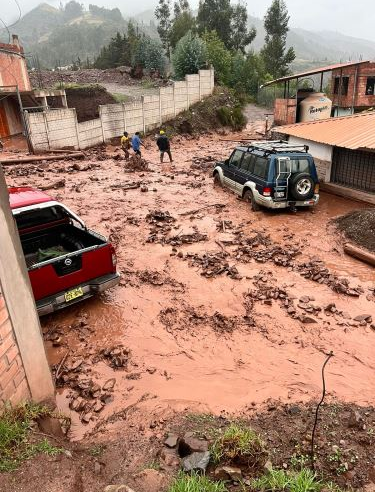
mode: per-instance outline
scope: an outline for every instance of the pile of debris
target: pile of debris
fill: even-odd
[[[168,211],[155,210],[150,212],[146,216],[146,221],[152,225],[146,242],[153,243],[163,243],[165,240],[165,238],[172,229],[172,227],[170,224],[174,223],[176,219],[170,215]]]
[[[169,223],[175,222],[176,219],[170,215],[171,214],[167,211],[153,210],[155,211],[150,211],[146,216],[146,221],[152,224]]]
[[[191,166],[190,164],[190,169],[197,170],[201,170],[205,172],[209,170],[211,171],[214,167],[214,163],[218,162],[217,161],[217,158],[211,155],[206,156],[198,157],[193,157],[192,162]]]
[[[320,284],[324,284],[330,287],[333,291],[354,297],[358,297],[364,293],[364,289],[359,286],[352,288],[350,287],[348,279],[339,277],[331,272],[325,265],[323,261],[319,259],[313,259],[313,260],[296,265],[295,264],[294,270],[299,272],[304,278],[309,279]]]
[[[145,171],[149,170],[149,165],[148,161],[147,161],[140,156],[136,154],[133,154],[125,163],[124,169],[126,172]]]
[[[101,350],[97,356],[92,360],[96,362],[102,359],[104,359],[108,365],[114,369],[125,368],[127,370],[130,359],[131,352],[129,348],[125,348],[121,345],[117,345],[110,348],[106,348]]]
[[[69,396],[70,400],[69,407],[74,411],[80,413],[80,420],[85,423],[89,423],[94,418],[96,414],[102,411],[105,405],[113,400],[112,394],[116,381],[113,377],[100,386],[87,376],[91,369],[82,357],[72,357],[68,362],[68,357],[65,356],[59,364],[52,367],[52,371],[54,375],[57,387],[68,387],[72,390]]]
[[[207,278],[212,278],[220,275],[225,274],[231,278],[237,280],[241,280],[242,278],[237,269],[234,265],[231,266],[227,260],[228,253],[220,252],[217,253],[213,252],[212,253],[196,254],[191,253],[187,253],[185,257],[189,260],[189,266],[199,266],[202,270],[201,275]]]

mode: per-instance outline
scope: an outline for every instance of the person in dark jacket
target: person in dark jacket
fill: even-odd
[[[164,154],[167,153],[171,162],[174,162],[173,161],[170,148],[170,143],[168,138],[165,134],[164,130],[160,130],[159,135],[156,142],[160,152],[160,160],[162,164],[163,162]]]

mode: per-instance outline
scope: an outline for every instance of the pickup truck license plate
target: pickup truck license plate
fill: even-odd
[[[65,301],[68,302],[73,300],[79,297],[83,296],[83,291],[81,287],[79,287],[65,293]]]

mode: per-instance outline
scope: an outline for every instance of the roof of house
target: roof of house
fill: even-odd
[[[363,60],[365,61],[360,61],[335,64],[323,67],[312,69],[305,72],[300,73],[287,76],[270,81],[263,84],[262,87],[263,87],[279,83],[286,82],[290,80],[297,79],[317,74],[331,71],[348,67],[362,64],[369,63],[369,60]]]
[[[39,190],[29,187],[11,187],[13,188],[8,188],[10,205],[11,209],[15,209],[37,204],[42,203],[48,202],[53,200],[50,196],[43,192]]]
[[[361,149],[368,150],[375,150],[375,111],[361,113],[349,116],[339,117],[300,123],[289,125],[276,127],[275,130],[281,133],[292,136],[333,146],[342,147],[355,150]]]

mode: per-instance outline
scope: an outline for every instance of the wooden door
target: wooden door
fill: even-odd
[[[6,112],[4,106],[0,104],[0,138],[9,136],[9,128],[7,120]]]

